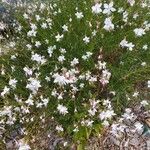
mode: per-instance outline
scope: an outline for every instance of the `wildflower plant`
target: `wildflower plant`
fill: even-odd
[[[147,2],[121,1],[116,0],[107,2],[101,1],[96,2],[88,0],[80,1],[62,0],[64,1],[36,2],[28,3],[16,9],[16,25],[14,26],[15,38],[14,42],[7,44],[13,51],[1,57],[1,74],[0,78],[1,98],[1,112],[0,110],[1,123],[5,132],[19,124],[23,135],[32,143],[36,135],[42,130],[45,132],[54,130],[58,134],[70,141],[77,144],[78,149],[84,149],[83,146],[91,135],[99,135],[101,130],[105,127],[108,127],[115,117],[119,107],[123,105],[120,101],[116,101],[111,95],[115,96],[115,92],[110,92],[115,90],[118,97],[119,90],[118,85],[125,86],[124,77],[122,82],[121,78],[135,61],[130,62],[126,67],[120,66],[120,62],[128,63],[128,59],[142,58],[140,48],[148,49],[149,45],[148,41],[150,26],[148,12],[150,6]],[[71,146],[65,142],[64,146]],[[55,122],[53,127],[50,122]]]

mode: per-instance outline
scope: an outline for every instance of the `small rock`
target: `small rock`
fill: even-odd
[[[13,140],[10,140],[10,141],[6,143],[6,149],[9,150],[16,150],[18,148],[18,144]]]
[[[150,150],[150,140],[147,140],[146,142],[146,146],[147,150]]]
[[[111,142],[118,146],[120,145],[120,141],[117,139],[111,136],[110,139]]]
[[[139,144],[139,140],[136,138],[132,138],[129,143],[134,146],[137,147]]]

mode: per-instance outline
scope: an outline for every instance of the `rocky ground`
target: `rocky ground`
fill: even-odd
[[[111,127],[106,128],[100,136],[99,138],[95,137],[90,139],[86,148],[86,150],[150,150],[150,126],[149,111],[144,111],[144,109],[140,106],[136,107],[133,108],[135,109],[131,109],[132,111],[130,115],[129,115],[129,110],[125,110],[128,111],[128,112],[123,113],[125,117],[125,114],[127,119],[124,119],[120,118],[117,122],[113,123]],[[38,150],[39,148],[42,150],[55,150],[58,144],[63,144],[65,140],[57,135],[53,132],[50,133],[46,132],[48,133],[44,133],[37,138],[35,138],[35,141],[31,141],[34,146],[34,148]],[[24,140],[19,127],[15,130],[17,131],[12,132],[10,137],[6,140],[6,150],[15,150],[18,148],[18,144],[19,142]],[[132,119],[127,117],[132,116],[133,116]],[[72,150],[76,148],[73,146]],[[129,116],[127,116],[128,113]]]

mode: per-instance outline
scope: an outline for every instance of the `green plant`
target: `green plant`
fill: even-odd
[[[92,136],[99,134],[104,127],[109,125],[113,120],[113,117],[121,112],[129,103],[125,97],[126,93],[130,93],[134,91],[134,84],[138,82],[149,78],[149,25],[148,4],[143,2],[138,1],[134,4],[124,1],[124,2],[116,0],[106,3],[102,1],[95,3],[89,0],[81,1],[62,0],[64,1],[51,1],[51,3],[45,2],[41,3],[35,2],[17,9],[16,14],[17,26],[15,29],[15,42],[11,44],[12,49],[15,48],[13,52],[1,57],[1,68],[2,72],[0,77],[1,85],[2,106],[1,116],[6,128],[8,124],[20,124],[26,135],[27,140],[32,139],[41,129],[43,123],[43,132],[56,130],[60,136],[68,138],[71,142],[76,144],[79,150],[84,148],[88,139]],[[49,126],[49,121],[54,121],[55,127]],[[141,62],[146,62],[147,66],[141,66]],[[109,91],[116,91],[116,97],[114,93]]]

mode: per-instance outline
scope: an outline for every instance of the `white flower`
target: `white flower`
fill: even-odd
[[[136,130],[139,132],[143,130],[143,126],[140,122],[136,122],[134,125]]]
[[[60,48],[59,51],[63,54],[67,53],[65,52],[67,51],[63,48]]]
[[[135,3],[135,0],[128,0],[128,2],[132,7]]]
[[[27,19],[29,18],[28,14],[24,13],[23,16],[26,20]]]
[[[109,125],[109,122],[106,120],[104,120],[102,124],[103,125],[106,127],[110,126]]]
[[[36,37],[37,31],[33,30],[31,30],[27,32],[27,36],[30,37]]]
[[[64,142],[63,145],[65,148],[68,144],[68,142]]]
[[[36,103],[36,107],[38,108],[42,108],[43,104],[41,102],[37,102],[39,103]]]
[[[145,34],[145,30],[141,28],[137,28],[133,30],[135,31],[134,32],[137,37],[140,37],[144,35]]]
[[[128,13],[129,12],[125,11],[123,13],[123,21],[126,22],[128,21]]]
[[[127,42],[125,38],[124,40],[123,40],[120,42],[120,46],[124,48],[128,48],[131,52],[133,49],[135,45],[131,42],[129,44],[128,41]]]
[[[94,77],[91,76],[89,79],[89,82],[96,82],[97,81],[97,77],[96,76]]]
[[[47,27],[47,23],[42,23],[41,27],[44,29],[48,28]]]
[[[71,62],[71,66],[74,66],[79,63],[79,60],[76,58],[74,58]]]
[[[42,99],[44,98],[40,99],[42,100],[44,106],[48,106],[47,105],[49,101],[49,99],[47,98]]]
[[[132,51],[135,45],[131,42],[127,44],[127,48],[131,51]]]
[[[63,75],[60,75],[57,73],[53,75],[54,81],[54,83],[57,83],[62,86],[63,85],[65,85],[69,83],[69,80],[64,77]]]
[[[107,79],[109,79],[111,76],[111,74],[107,69],[102,71],[102,76]]]
[[[36,79],[32,78],[29,78],[28,80],[29,82],[26,87],[27,88],[33,92],[33,94],[36,94],[38,90],[41,86],[40,81]]]
[[[111,103],[109,99],[107,99],[103,101],[103,105],[109,107],[107,108],[111,108]]]
[[[67,32],[68,30],[68,26],[67,25],[63,25],[62,28],[64,32]]]
[[[143,66],[146,66],[146,62],[142,62],[141,65],[141,66],[145,67]]]
[[[125,39],[124,39],[120,42],[120,46],[124,48],[125,47],[127,47],[128,41]]]
[[[9,84],[12,88],[16,88],[17,80],[15,79],[10,79]]]
[[[150,88],[150,80],[148,80],[147,84],[148,82],[148,88]]]
[[[92,126],[94,121],[92,120],[86,120],[85,122],[88,127],[91,127]]]
[[[64,37],[63,33],[62,35],[58,34],[55,36],[57,42],[58,42]]]
[[[99,70],[106,69],[106,62],[104,62],[98,61],[98,65],[96,66]]]
[[[111,20],[111,18],[106,18],[104,22],[104,24],[105,24],[103,28],[108,31],[113,30],[114,29],[114,25]]]
[[[73,130],[73,132],[78,132],[79,131],[78,127],[75,127]]]
[[[31,149],[30,146],[25,143],[21,142],[20,144],[19,142],[19,149],[17,150],[30,150]]]
[[[17,59],[16,58],[16,55],[12,55],[11,58],[13,60]]]
[[[85,55],[83,55],[82,58],[83,60],[87,60],[89,58]]]
[[[90,38],[86,36],[83,38],[84,43],[86,44],[90,42]]]
[[[29,76],[32,75],[33,72],[32,69],[31,69],[28,67],[24,67],[23,69],[25,72],[26,76],[29,75]]]
[[[32,47],[32,46],[33,45],[27,44],[26,46],[30,51]]]
[[[49,78],[51,77],[46,76],[45,79],[48,83],[51,79]]]
[[[92,33],[93,38],[95,35],[96,37],[97,32],[95,29]]]
[[[6,86],[5,86],[2,93],[1,94],[2,97],[4,97],[4,95],[9,93],[10,89],[11,88],[9,88]]]
[[[88,112],[90,116],[94,116],[97,111],[94,107],[93,109],[89,109]]]
[[[49,23],[53,22],[52,21],[52,20],[53,19],[49,18],[45,20]]]
[[[35,44],[35,45],[37,48],[41,46],[41,45],[40,41],[36,41]]]
[[[133,95],[133,97],[137,97],[139,94],[139,92],[134,92]]]
[[[84,60],[86,60],[91,57],[93,53],[89,52],[86,52],[86,55],[83,55],[82,58]]]
[[[5,24],[2,22],[0,22],[0,30],[4,30],[6,28],[6,24]]]
[[[15,47],[16,43],[14,42],[10,42],[9,45],[11,48]]]
[[[103,86],[104,86],[109,83],[109,80],[104,78],[102,78],[98,81],[100,81]]]
[[[79,19],[80,19],[84,17],[82,12],[76,12],[75,14],[78,20]]]
[[[66,107],[62,105],[58,104],[57,109],[59,112],[59,113],[64,115],[68,113],[68,111],[67,107]]]
[[[111,119],[114,115],[116,115],[113,110],[105,110],[107,111],[102,111],[99,116],[101,120]]]
[[[56,128],[57,131],[59,132],[63,132],[64,130],[61,125],[57,125]]]
[[[66,58],[62,55],[58,57],[58,61],[62,63],[65,59]]]
[[[50,46],[48,47],[48,51],[49,57],[52,57],[53,52],[56,48],[55,44],[54,46]]]
[[[30,106],[34,105],[34,102],[32,98],[32,95],[28,96],[30,97],[24,102]]]
[[[48,48],[48,52],[50,58],[51,56],[52,58],[53,50]]]
[[[118,131],[121,132],[123,131],[124,133],[124,126],[120,126],[120,125],[116,123],[117,124],[113,124],[111,125],[111,129],[110,133],[111,133],[116,137],[120,137]]]
[[[31,26],[30,26],[32,30],[36,30],[37,28],[37,26],[36,25],[31,23]]]
[[[133,16],[134,19],[137,19],[138,15],[139,17],[138,13],[135,13]]]
[[[143,48],[145,50],[149,49],[148,48],[148,45],[143,45],[142,49]]]
[[[42,18],[38,15],[35,16],[36,20],[37,21],[38,21]]]
[[[46,59],[44,58],[45,57],[38,54],[32,54],[31,60],[35,61],[39,64],[44,64],[46,61]]]
[[[125,111],[125,112],[129,114],[133,111],[129,108],[126,108]]]
[[[132,113],[131,109],[128,108],[124,111],[127,111],[121,116],[125,119],[128,120],[133,120],[135,117],[136,116]]]
[[[96,14],[98,14],[102,12],[101,6],[103,5],[100,3],[101,4],[97,3],[93,6],[92,7],[92,12]]]
[[[141,105],[145,107],[145,106],[149,105],[147,101],[146,100],[142,100],[144,101],[141,101]]]
[[[106,4],[105,2],[104,7],[103,13],[108,15],[112,14],[110,13],[116,11],[116,10],[117,9],[113,8],[113,2],[108,3],[110,4]]]
[[[0,115],[1,116],[5,116],[3,115],[12,116],[12,106],[4,106],[2,110],[1,108]]]
[[[51,93],[52,96],[56,97],[58,94],[56,90],[54,88],[53,91]]]
[[[44,3],[41,3],[40,6],[40,10],[44,10],[46,6]]]
[[[87,57],[91,57],[93,53],[89,52],[86,52]]]
[[[57,98],[59,99],[63,99],[63,95],[62,94],[63,93],[59,94]]]

